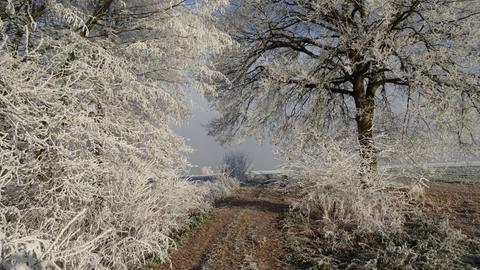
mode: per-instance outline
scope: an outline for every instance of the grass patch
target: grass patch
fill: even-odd
[[[159,265],[163,263],[158,257],[153,257],[149,259],[148,259],[146,263],[143,268],[145,270],[152,270],[157,268],[158,266]]]
[[[211,217],[214,212],[214,208],[210,209],[211,210],[193,213],[190,218],[190,222],[188,226],[185,228],[179,231],[174,235],[173,239],[179,244],[184,243],[182,242],[196,231],[198,227]]]
[[[416,269],[434,270],[446,269],[476,269],[462,260],[463,255],[480,253],[480,244],[478,240],[469,239],[458,231],[449,227],[447,223],[433,220],[421,212],[415,211],[407,215],[403,230],[389,233],[369,233],[354,229],[350,230],[326,231],[314,220],[297,212],[285,213],[283,220],[284,238],[289,254],[287,259],[295,267],[299,269],[320,270],[342,270],[359,269],[363,270],[386,269],[411,270]]]

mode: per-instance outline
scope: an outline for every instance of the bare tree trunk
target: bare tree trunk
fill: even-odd
[[[354,90],[354,97],[357,111],[356,118],[358,137],[358,141],[360,145],[360,153],[362,160],[361,167],[362,165],[362,175],[372,172],[375,172],[377,168],[377,156],[373,134],[373,125],[375,101],[374,97],[377,87],[373,84],[369,83],[367,87],[365,87],[364,77],[359,77],[355,79]]]
[[[358,139],[360,146],[360,152],[362,159],[362,166],[365,172],[374,172],[377,167],[377,159],[375,147],[375,143],[373,137],[373,133],[372,129],[373,125],[374,111],[373,107],[366,107],[361,115],[357,114],[356,118],[358,134]],[[374,101],[368,101],[368,106],[373,105]]]

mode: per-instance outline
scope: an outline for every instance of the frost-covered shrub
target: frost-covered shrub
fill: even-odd
[[[433,160],[451,155],[456,144],[454,136],[447,130],[439,130],[433,129],[425,130],[419,129],[412,134],[394,135],[377,129],[375,138],[376,144],[376,158],[378,165],[373,167],[365,166],[365,159],[358,150],[360,146],[352,127],[339,129],[330,135],[324,135],[313,131],[298,134],[295,139],[285,143],[280,153],[284,155],[288,162],[287,166],[296,172],[291,185],[296,190],[300,192],[298,207],[321,222],[334,224],[333,226],[347,227],[370,231],[378,231],[395,230],[401,228],[404,214],[404,206],[421,201],[424,196],[424,189],[427,185],[432,168],[428,166],[428,162]],[[379,116],[378,122],[383,121]]]
[[[355,141],[344,140],[340,142],[325,138],[319,144],[310,145],[309,149],[295,145],[291,146],[302,149],[298,156],[294,156],[288,168],[295,170],[295,176],[291,182],[291,188],[299,193],[299,200],[296,207],[320,223],[326,234],[333,236],[339,231],[347,230],[375,231],[399,230],[403,223],[403,215],[399,207],[399,202],[389,190],[394,191],[406,190],[406,187],[392,181],[391,176],[381,170],[373,171],[361,171],[363,167],[359,166],[361,158],[353,146]],[[289,155],[295,154],[295,150],[288,150]]]
[[[212,203],[216,202],[229,195],[231,192],[240,187],[240,182],[236,179],[226,175],[222,175],[212,181],[199,182],[200,187],[205,190],[205,201]]]
[[[415,208],[424,193],[426,168],[415,160],[427,158],[431,153],[427,144],[420,149],[410,148],[408,143],[390,142],[380,136],[377,141],[382,143],[379,148],[379,156],[383,163],[395,156],[395,161],[402,165],[392,174],[388,168],[380,166],[374,171],[363,171],[359,161],[360,156],[355,149],[355,141],[347,138],[334,140],[325,137],[317,143],[294,145],[288,153],[293,156],[290,168],[295,170],[295,177],[291,180],[290,188],[297,193],[298,201],[295,208],[287,217],[285,223],[288,245],[291,251],[290,260],[302,269],[469,269],[467,264],[462,261],[461,257],[469,252],[468,244],[480,248],[480,244],[471,242],[463,235],[450,227],[446,223],[432,220]],[[403,176],[400,180],[397,175]]]
[[[448,226],[448,223],[435,221],[418,212],[414,212],[407,215],[407,221],[403,229],[399,231],[386,233],[375,232],[355,231],[344,233],[345,241],[332,245],[330,239],[322,234],[311,220],[298,213],[292,213],[285,219],[285,225],[287,245],[290,250],[289,261],[300,269],[322,269],[327,270],[342,269],[396,269],[401,270],[424,269],[474,269],[461,258],[466,254],[474,254],[480,250],[480,242],[470,239]]]
[[[245,153],[232,151],[224,156],[223,161],[223,169],[226,174],[239,180],[244,181],[248,180],[248,174],[250,171],[252,166],[252,162]]]
[[[72,217],[65,225],[61,216],[54,219],[52,215],[62,213],[61,205],[20,211],[14,216],[9,211],[3,212],[12,219],[7,223],[6,231],[10,236],[2,240],[2,249],[3,266],[7,268],[18,268],[18,258],[29,258],[34,264],[28,265],[33,268],[44,267],[48,268],[56,266],[67,268],[109,268],[120,269],[128,265],[141,265],[147,256],[154,255],[162,260],[166,259],[168,250],[175,245],[171,237],[173,232],[186,225],[190,212],[204,206],[203,198],[195,185],[180,179],[161,179],[155,182],[155,187],[151,186],[146,175],[129,175],[124,171],[125,175],[114,182],[106,183],[78,214],[72,211]],[[11,234],[14,227],[16,232]]]
[[[221,49],[229,43],[220,32],[209,26],[212,14],[222,1],[201,1],[193,9],[186,4],[173,5],[172,1],[137,0],[133,1],[98,1],[98,6],[90,1],[1,1],[0,7],[0,268],[26,269],[125,269],[142,265],[146,257],[153,255],[162,260],[166,259],[168,249],[174,245],[172,235],[188,222],[190,212],[205,206],[203,191],[194,184],[177,178],[178,171],[185,165],[184,152],[188,150],[183,141],[171,131],[168,125],[188,115],[189,107],[182,90],[191,87],[207,92],[215,90],[211,83],[220,76],[209,68],[208,55]]]
[[[124,264],[131,265],[140,265],[144,263],[146,255],[152,255],[163,260],[167,258],[169,249],[176,245],[171,237],[174,232],[186,226],[191,212],[203,207],[204,200],[196,186],[184,180],[174,179],[159,179],[152,188],[145,184],[145,180],[136,183],[132,181],[126,181],[118,183],[113,183],[106,189],[110,193],[105,195],[106,199],[104,203],[106,206],[99,215],[97,228],[111,226],[115,228],[114,233],[104,241],[99,244],[96,251],[103,257],[112,258],[112,264],[108,267],[116,269],[121,268]]]

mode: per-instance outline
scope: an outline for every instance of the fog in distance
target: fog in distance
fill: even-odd
[[[217,111],[212,111],[205,98],[195,92],[190,94],[193,106],[192,111],[192,117],[185,123],[171,127],[176,133],[185,138],[187,144],[193,149],[192,153],[188,154],[188,160],[193,166],[190,170],[189,174],[200,174],[202,167],[210,167],[217,171],[225,154],[231,151],[237,151],[244,152],[253,162],[253,170],[271,170],[276,169],[281,165],[281,161],[274,155],[272,146],[266,142],[259,144],[252,138],[246,138],[242,143],[234,145],[223,146],[216,142],[214,138],[208,135],[205,126],[208,122],[219,115]]]

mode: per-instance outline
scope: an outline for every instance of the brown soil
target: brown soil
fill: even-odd
[[[448,218],[450,224],[459,229],[464,233],[472,237],[480,237],[480,184],[434,182],[429,184],[426,194],[425,206],[436,216],[440,218]]]
[[[290,269],[284,259],[286,252],[283,246],[282,235],[278,225],[282,212],[289,210],[284,194],[272,188],[256,187],[243,187],[234,194],[225,200],[215,211],[212,217],[199,227],[190,237],[186,239],[172,255],[170,264],[161,265],[157,269],[213,269],[217,270],[224,269],[232,270],[237,269]]]

